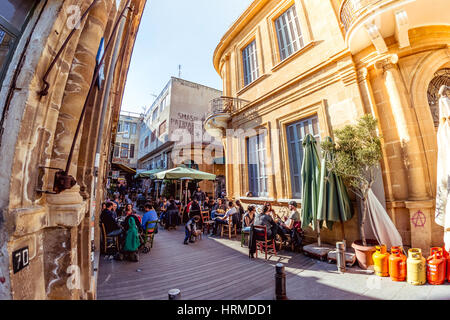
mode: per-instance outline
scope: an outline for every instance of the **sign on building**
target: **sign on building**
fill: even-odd
[[[13,272],[16,273],[18,272],[24,268],[29,265],[29,246],[22,248],[13,252],[12,256],[13,262]]]

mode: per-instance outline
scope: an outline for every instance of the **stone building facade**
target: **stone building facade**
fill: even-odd
[[[227,188],[230,195],[247,203],[269,201],[283,213],[290,198],[301,202],[301,154],[296,153],[306,132],[321,138],[332,136],[333,130],[355,122],[364,114],[370,113],[379,119],[379,131],[383,139],[383,158],[379,175],[377,194],[402,236],[405,246],[421,247],[426,253],[431,245],[443,245],[442,237],[443,231],[434,221],[434,201],[436,189],[436,101],[438,86],[449,81],[450,53],[449,46],[450,2],[443,0],[420,0],[414,1],[392,0],[324,0],[255,0],[223,36],[214,53],[214,66],[223,80],[224,100],[222,106],[211,111],[204,124],[210,133],[223,138],[226,155]],[[346,237],[348,243],[359,238],[357,213],[353,219],[345,223]],[[338,223],[332,230],[325,229],[321,235],[323,240],[332,243],[342,237]],[[307,234],[312,241],[317,236],[308,228]],[[244,197],[249,190],[255,193],[251,198]]]
[[[172,77],[151,106],[146,110],[140,131],[139,148],[139,159],[138,166],[139,170],[169,169],[182,165],[194,166],[196,169],[221,176],[225,174],[223,160],[220,164],[217,158],[223,158],[223,148],[220,140],[215,139],[204,132],[203,125],[204,118],[210,107],[210,102],[221,96],[222,91],[179,78]],[[213,194],[214,186],[212,182],[203,181],[199,185],[208,193]]]
[[[98,217],[100,209],[98,205],[104,199],[108,160],[118,121],[121,102],[131,54],[146,0],[45,0],[41,1],[21,0],[8,1],[2,8],[0,23],[1,30],[23,18],[8,53],[8,59],[2,61],[3,74],[0,95],[0,151],[1,157],[0,184],[2,189],[0,195],[0,299],[95,299],[99,241]],[[76,184],[61,192],[54,192],[55,173],[61,169],[76,180]],[[100,73],[100,81],[93,83],[94,71],[102,56],[102,42],[105,56],[103,69]],[[79,127],[79,133],[72,153],[71,148],[84,105],[85,112]]]
[[[139,140],[141,123],[143,119],[143,115],[131,112],[126,112],[122,111],[120,115],[118,127],[115,141],[112,162],[125,165],[136,170],[138,164]]]

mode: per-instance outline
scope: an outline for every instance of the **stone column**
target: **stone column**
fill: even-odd
[[[398,55],[390,55],[376,62],[375,67],[383,72],[385,85],[398,134],[402,147],[403,159],[406,170],[408,186],[408,200],[404,204],[409,211],[409,215],[411,228],[411,245],[427,251],[431,244],[431,211],[433,206],[429,189],[429,183],[426,171],[424,156],[424,151],[421,142],[417,120],[411,105],[407,90],[397,65],[398,61]]]
[[[430,196],[426,187],[428,178],[425,174],[425,168],[423,160],[423,149],[420,143],[420,137],[416,119],[412,110],[407,92],[401,75],[397,67],[398,55],[391,55],[376,62],[375,67],[383,71],[384,80],[390,104],[395,121],[399,138],[401,142],[404,153],[403,159],[407,170],[409,189],[409,200],[422,200],[429,199]]]
[[[406,199],[408,195],[408,180],[401,157],[395,157],[395,151],[393,147],[386,147],[384,139],[382,137],[383,150],[383,157],[382,162],[384,166],[384,172],[386,181],[385,188],[385,195],[388,201],[391,202],[400,199]],[[370,76],[367,68],[363,68],[358,71],[358,81],[361,93],[364,100],[366,112],[371,113],[378,121],[378,129],[383,137],[383,119],[380,115],[380,111],[377,107],[370,82]],[[401,190],[398,188],[393,188],[393,184],[401,184]],[[399,170],[394,168],[403,168]]]

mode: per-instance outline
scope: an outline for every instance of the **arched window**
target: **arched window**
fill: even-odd
[[[2,0],[0,3],[0,85],[2,82],[8,65],[13,55],[15,49],[20,38],[31,15],[31,13],[38,1],[32,0]]]
[[[439,125],[439,90],[442,85],[450,86],[450,68],[445,68],[447,69],[442,69],[436,72],[434,77],[430,83],[428,89],[428,101],[433,119],[436,129]]]

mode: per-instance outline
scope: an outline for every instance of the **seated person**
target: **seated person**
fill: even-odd
[[[238,200],[236,201],[236,205],[237,215],[236,213],[233,217],[233,223],[236,223],[236,225],[240,231],[240,229],[242,224],[242,220],[245,213],[245,211],[240,201]]]
[[[192,235],[197,235],[197,228],[197,224],[200,220],[200,216],[196,215],[195,216],[188,220],[188,221],[185,226],[185,238],[183,244],[188,245],[188,239],[190,243],[191,243],[195,242],[191,239]]]
[[[164,221],[167,211],[169,204],[166,198],[165,198],[159,203],[159,207],[160,217],[159,217],[161,221]]]
[[[202,209],[205,210],[206,210],[210,211],[211,209],[211,205],[209,197],[206,197],[204,202],[203,203]]]
[[[175,200],[171,199],[167,206],[166,213],[164,216],[165,222],[165,228],[167,229],[170,227],[175,227],[178,223],[179,218],[178,211],[179,213],[178,208],[176,205]]]
[[[189,209],[189,217],[191,218],[196,215],[200,216],[200,206],[198,200],[194,199],[191,204],[190,208]]]
[[[254,222],[256,212],[256,208],[252,205],[250,205],[249,204],[247,213],[244,214],[242,222],[242,232],[250,232],[251,226]]]
[[[113,208],[112,206],[111,212],[115,220],[117,220],[117,218],[121,215],[121,211],[119,210],[118,209],[118,204],[117,206],[116,202],[112,202]]]
[[[134,215],[139,219],[139,222],[141,222],[141,217],[137,215],[135,211],[133,209],[133,205],[130,203],[125,206],[125,216]]]
[[[137,228],[140,233],[144,231],[143,230],[142,225],[138,216],[134,214],[129,214],[131,215],[127,215],[123,223],[122,224],[124,232],[128,231],[129,224],[129,220],[132,219],[133,219]]]
[[[120,225],[119,225],[114,217],[114,213],[112,212],[113,206],[113,202],[107,202],[106,205],[106,209],[102,211],[101,215],[100,216],[100,223],[103,223],[105,227],[105,231],[108,237],[109,236],[117,236],[121,234],[122,233],[122,229]]]
[[[123,224],[125,237],[124,235],[123,240],[121,247],[123,252],[116,256],[116,260],[123,260],[123,253],[129,259],[136,262],[139,260],[138,251],[141,244],[141,239],[138,234],[142,232],[142,228],[139,220],[136,215],[130,214],[125,219]]]
[[[216,234],[217,232],[218,226],[221,224],[228,224],[229,222],[229,217],[232,216],[237,213],[237,210],[232,201],[230,201],[229,204],[229,208],[225,215],[222,217],[215,217],[214,220],[214,224],[212,233],[210,234],[211,236]]]
[[[268,215],[269,208],[268,206],[264,206],[262,211],[261,214],[255,216],[254,225],[257,226],[266,226],[267,234],[267,239],[273,239],[277,233],[278,226],[270,215]],[[256,240],[264,240],[260,238]]]
[[[289,208],[290,214],[288,219],[284,222],[280,222],[279,225],[279,233],[282,237],[283,241],[287,240],[286,239],[286,234],[288,234],[292,236],[292,234],[295,228],[301,228],[301,223],[300,214],[297,210],[297,203],[294,201],[290,201],[289,204]]]
[[[147,222],[156,221],[158,220],[158,217],[156,212],[154,209],[153,205],[150,203],[146,203],[144,206],[145,213],[144,214],[142,218],[142,225],[145,231],[146,228],[156,228],[155,231],[156,234],[157,232],[157,225],[156,223],[152,223],[147,226]]]
[[[291,231],[300,224],[301,218],[300,219],[300,214],[297,210],[297,204],[295,201],[291,201],[290,203],[289,201],[289,208],[290,214],[288,219],[284,222],[280,223],[280,225],[283,229],[284,230]]]
[[[217,198],[217,203],[212,207],[211,214],[211,219],[213,219],[217,216],[215,215],[223,215],[227,209],[225,204],[224,204],[222,199],[220,197],[218,200]]]

